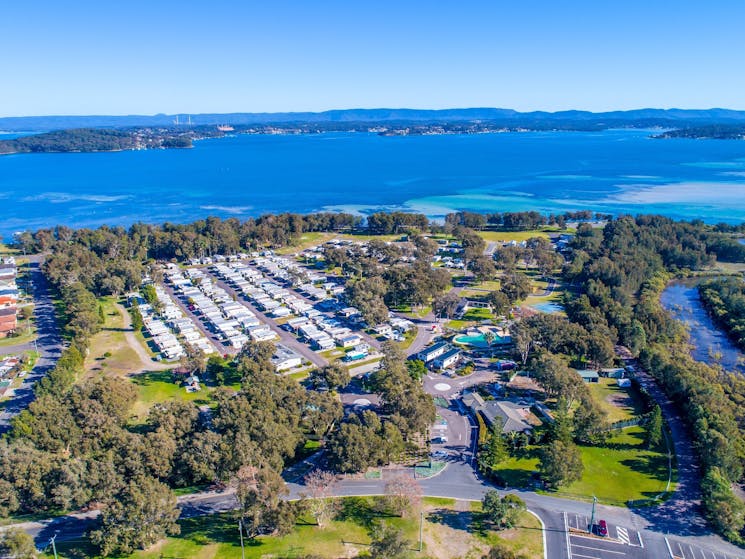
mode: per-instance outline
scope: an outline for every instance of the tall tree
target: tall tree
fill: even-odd
[[[91,541],[98,546],[103,555],[120,554],[129,554],[138,549],[144,549],[168,535],[176,535],[181,531],[177,521],[179,514],[175,497],[169,488],[151,477],[142,477],[131,480],[120,494],[103,509],[99,527],[91,533]]]
[[[385,485],[385,499],[388,507],[391,512],[400,516],[407,516],[420,507],[422,498],[422,487],[415,478],[404,474],[400,474],[387,481]]]
[[[584,468],[579,450],[573,443],[567,443],[561,440],[554,440],[541,449],[540,456],[539,470],[541,477],[548,487],[555,489],[563,485],[567,485],[580,479]]]
[[[337,502],[333,497],[333,492],[339,479],[333,472],[317,469],[306,475],[304,481],[308,492],[304,496],[309,505],[309,510],[319,527],[325,526],[334,516],[336,509]]]

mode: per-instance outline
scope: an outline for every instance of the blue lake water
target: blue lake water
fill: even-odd
[[[704,308],[698,292],[697,282],[671,282],[662,293],[660,300],[662,305],[676,320],[680,320],[689,327],[691,349],[691,353],[694,359],[711,364],[716,362],[728,371],[736,371],[745,374],[745,356],[729,338],[726,333],[715,324]]]
[[[210,215],[246,217],[267,212],[309,212],[329,209],[362,212],[384,209],[418,210],[436,219],[453,210],[512,211],[533,209],[546,212],[587,209],[617,214],[655,212],[679,218],[734,222],[745,221],[745,141],[651,140],[648,131],[615,130],[595,133],[557,132],[391,137],[357,133],[286,136],[241,136],[196,142],[195,149],[76,154],[28,154],[0,156],[0,197],[7,211],[0,223],[0,236],[60,223],[73,226],[126,225],[135,222],[184,222]]]

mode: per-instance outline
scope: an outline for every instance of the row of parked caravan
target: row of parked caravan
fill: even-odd
[[[362,337],[336,319],[325,314],[309,303],[307,299],[328,299],[330,295],[326,288],[326,282],[336,288],[338,284],[326,281],[325,277],[317,274],[313,277],[305,277],[306,282],[295,282],[294,290],[279,285],[275,280],[290,282],[285,276],[290,261],[277,257],[255,259],[255,267],[241,262],[212,266],[211,271],[248,299],[258,308],[274,318],[287,318],[282,327],[292,332],[313,349],[321,351],[333,349],[337,347],[359,349],[359,353],[367,355],[369,348],[363,341]],[[325,283],[319,288],[309,280]],[[298,270],[291,276],[297,279]],[[274,278],[267,277],[270,273]]]
[[[159,305],[159,309],[154,309],[138,294],[130,295],[130,303],[136,302],[143,319],[144,328],[149,333],[152,342],[162,357],[168,360],[178,359],[185,354],[184,342],[208,354],[214,352],[214,348],[209,342],[198,330],[195,325],[181,310],[166,291],[160,286],[155,286],[155,292]]]
[[[239,350],[248,342],[249,337],[257,341],[275,340],[277,336],[268,326],[260,321],[248,308],[233,300],[226,291],[213,283],[211,278],[200,268],[189,268],[183,271],[175,267],[170,267],[166,273],[167,280],[171,283],[178,295],[203,322],[206,328],[213,332],[225,345]]]

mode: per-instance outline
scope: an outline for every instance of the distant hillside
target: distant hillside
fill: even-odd
[[[717,139],[740,140],[745,139],[745,124],[736,125],[716,124],[703,126],[677,129],[665,132],[654,137],[658,139],[682,138],[697,139]]]
[[[509,109],[493,108],[475,108],[431,110],[378,108],[380,109],[351,109],[316,112],[196,114],[189,115],[194,125],[216,125],[221,124],[250,125],[280,123],[407,122],[456,122],[489,121],[506,123],[575,122],[611,122],[639,127],[640,123],[657,123],[674,128],[676,123],[745,123],[745,112],[723,109],[690,110],[676,109],[645,109],[596,113],[585,111],[535,112],[520,112]],[[45,131],[76,128],[170,127],[174,125],[176,114],[113,116],[100,115],[84,116],[40,116],[0,118],[0,131]],[[181,114],[180,122],[185,121],[185,115]]]
[[[193,138],[167,132],[143,129],[127,130],[115,130],[87,128],[57,131],[21,137],[9,140],[0,140],[0,154],[59,152],[67,153],[72,152],[95,152],[161,148],[191,147]]]

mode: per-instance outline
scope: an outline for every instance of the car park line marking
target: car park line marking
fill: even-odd
[[[664,538],[664,539],[667,546],[670,557],[671,558],[673,558],[674,557],[669,541],[667,537]]]
[[[630,540],[628,532],[625,528],[618,526],[616,528],[618,539],[627,545],[630,545]]]
[[[573,547],[595,551],[598,551],[604,553],[609,553],[626,556],[626,552],[622,551],[618,551],[608,550],[602,548],[598,548],[580,545],[578,544],[572,544],[572,548]]]
[[[641,532],[638,532],[637,530],[637,535],[639,543],[640,548],[644,548],[644,544],[642,539]]]
[[[576,554],[575,557],[578,557],[588,559],[600,559],[599,557]]]

